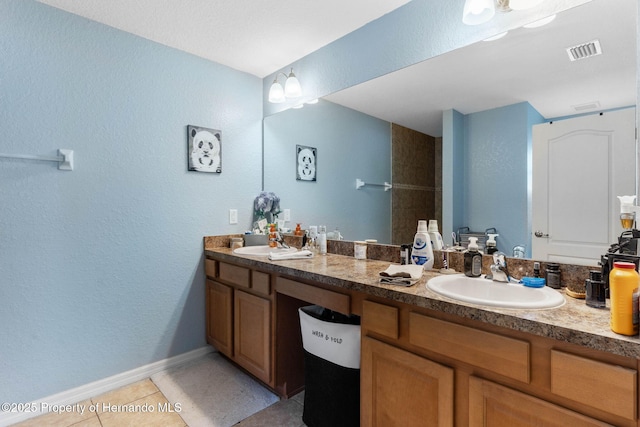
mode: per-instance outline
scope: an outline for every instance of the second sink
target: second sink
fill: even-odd
[[[481,278],[471,278],[461,274],[437,276],[427,282],[427,288],[437,293],[450,298],[479,305],[516,309],[537,309],[556,308],[562,306],[565,302],[564,296],[559,292],[549,287],[535,288],[526,287],[520,284],[496,282]]]

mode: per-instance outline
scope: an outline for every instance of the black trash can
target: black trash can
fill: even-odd
[[[304,353],[305,379],[305,390],[303,416],[304,423],[310,427],[338,427],[359,426],[360,412],[360,317],[355,315],[349,316],[315,305],[300,308],[299,312]]]

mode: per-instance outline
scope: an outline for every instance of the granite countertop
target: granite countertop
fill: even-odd
[[[205,254],[214,257],[219,260],[304,279],[426,308],[515,330],[525,332],[623,356],[637,358],[640,354],[640,338],[616,334],[609,329],[609,309],[597,309],[586,306],[584,300],[571,298],[565,295],[566,304],[556,309],[528,310],[515,310],[476,305],[447,298],[429,290],[426,286],[427,280],[440,274],[433,272],[424,272],[422,280],[410,287],[382,284],[378,282],[379,272],[385,270],[391,264],[385,261],[371,260],[358,260],[349,256],[332,254],[318,255],[310,259],[271,261],[264,257],[235,255],[230,248],[205,246]]]

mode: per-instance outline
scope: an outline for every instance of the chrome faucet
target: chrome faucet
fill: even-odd
[[[490,267],[490,273],[485,277],[488,279],[492,279],[493,281],[506,282],[510,282],[510,276],[508,270],[505,253],[500,252],[495,252],[493,255],[493,263]]]
[[[276,232],[276,241],[280,248],[288,249],[290,248],[288,244],[285,242],[284,237],[280,232]]]

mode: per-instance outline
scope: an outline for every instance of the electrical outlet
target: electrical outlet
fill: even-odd
[[[229,224],[237,224],[238,222],[238,213],[237,209],[230,209],[229,212]]]
[[[290,209],[284,209],[283,214],[284,218],[283,218],[285,222],[290,221],[291,219],[291,213]]]

